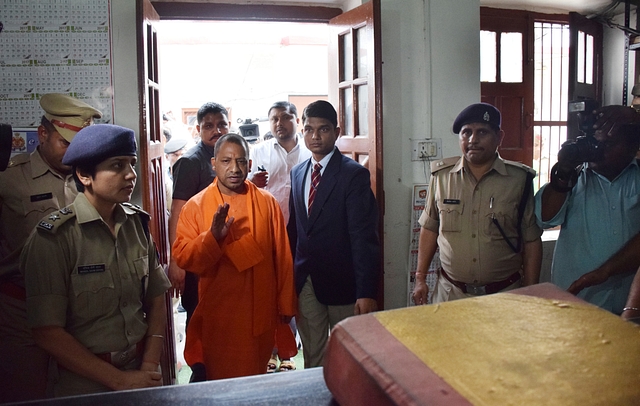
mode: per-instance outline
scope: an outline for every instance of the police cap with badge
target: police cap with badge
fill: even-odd
[[[490,125],[496,132],[500,131],[501,123],[501,114],[499,110],[491,104],[485,103],[476,103],[467,107],[458,115],[453,124],[453,131],[455,134],[459,134],[463,126],[472,123],[485,123]]]
[[[65,94],[55,93],[50,93],[42,96],[40,100],[40,105],[45,112],[44,116],[55,128],[64,139],[71,142],[78,131],[92,124],[94,118],[101,118],[102,114],[100,111],[88,104]]]
[[[91,166],[96,165],[108,158],[116,156],[136,156],[136,144],[134,131],[128,128],[110,124],[97,124],[92,126],[86,127],[79,131],[70,144],[63,158],[63,164],[74,167],[83,166]]]

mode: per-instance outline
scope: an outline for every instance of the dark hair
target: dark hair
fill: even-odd
[[[72,169],[72,175],[75,182],[77,190],[81,193],[85,190],[84,186],[81,182],[77,175],[76,170],[78,170],[88,175],[92,178],[95,178],[97,165],[93,164],[94,165],[90,165],[74,166]]]
[[[57,131],[52,123],[43,115],[41,119],[41,123],[40,123],[46,130],[49,134],[51,134]]]
[[[268,114],[269,116],[271,111],[275,108],[280,109],[285,109],[298,118],[298,114],[296,106],[294,104],[287,101],[279,101],[274,103],[273,104],[270,108],[269,107]]]
[[[303,112],[302,119],[303,123],[310,117],[322,118],[328,120],[336,129],[337,125],[337,115],[336,111],[332,105],[328,102],[323,100],[318,100],[313,102],[306,107]]]
[[[213,102],[207,102],[200,107],[197,113],[197,120],[198,124],[201,124],[204,117],[208,114],[215,114],[220,113],[224,115],[228,118],[228,113],[225,107],[217,103]]]
[[[221,137],[217,140],[214,148],[214,156],[218,155],[219,150],[224,142],[230,142],[239,145],[244,148],[246,154],[246,158],[248,161],[250,156],[249,152],[250,152],[249,146],[245,138],[238,134],[234,133],[227,133]]]

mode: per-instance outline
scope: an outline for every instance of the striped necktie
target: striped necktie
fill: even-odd
[[[308,205],[308,214],[310,214],[312,206],[317,190],[321,177],[321,170],[322,166],[319,162],[314,165],[313,171],[311,177],[311,184],[309,192]]]

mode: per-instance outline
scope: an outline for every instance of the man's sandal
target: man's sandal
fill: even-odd
[[[276,372],[277,368],[277,359],[273,357],[269,360],[269,361],[267,365],[267,373],[271,373]]]
[[[288,360],[282,360],[280,364],[278,372],[284,372],[296,370],[296,367],[294,361]]]

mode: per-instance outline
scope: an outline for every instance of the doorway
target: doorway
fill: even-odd
[[[161,108],[167,119],[173,135],[196,136],[194,113],[203,103],[213,101],[222,104],[228,109],[233,131],[237,132],[239,125],[249,120],[258,125],[261,137],[269,131],[267,116],[269,107],[276,101],[290,101],[296,104],[300,115],[310,101],[328,98],[328,55],[329,29],[327,24],[321,23],[164,20],[157,23],[159,51],[160,81],[162,88],[160,99]]]
[[[165,126],[171,133],[171,137],[198,139],[196,114],[199,107],[207,102],[218,102],[227,108],[232,126],[230,131],[240,133],[239,126],[248,121],[257,124],[260,138],[269,132],[268,110],[275,101],[289,101],[296,105],[300,117],[305,106],[316,100],[328,98],[328,51],[329,37],[328,24],[322,23],[163,20],[156,24],[158,41],[159,71],[159,81],[162,85],[160,104]],[[184,384],[188,382],[191,372],[184,359],[186,313],[175,304],[174,325],[177,361],[177,383]],[[299,351],[300,359],[294,359],[298,367],[302,368],[303,362]]]

